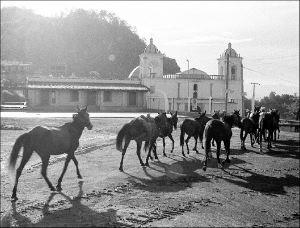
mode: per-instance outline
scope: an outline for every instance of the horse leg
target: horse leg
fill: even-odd
[[[123,162],[126,151],[128,146],[130,142],[130,139],[126,138],[125,139],[125,143],[124,147],[122,151],[122,158],[121,158],[119,170],[123,172]]]
[[[218,168],[223,168],[223,166],[220,160],[220,153],[221,145],[221,141],[218,141],[216,142],[217,146],[217,158]]]
[[[154,158],[158,160],[157,152],[156,148],[157,150],[156,143],[155,141],[153,144],[153,150]]]
[[[191,138],[190,134],[185,141],[187,148],[187,154],[189,154],[189,149],[188,144],[190,138]]]
[[[71,155],[70,157],[69,153],[66,159],[62,173],[58,180],[58,183],[56,187],[57,191],[61,191],[62,190],[61,185],[62,180],[65,173],[67,169],[69,163],[71,159]]]
[[[193,149],[195,151],[197,152],[195,153],[199,153],[197,149],[197,138],[199,137],[195,136],[194,137],[195,141],[195,145]]]
[[[211,153],[210,148],[211,150],[210,146],[211,146],[210,140],[212,140],[207,138],[205,140],[205,158],[203,167],[203,171],[206,171],[207,167],[207,162],[209,157],[209,153]]]
[[[253,139],[253,133],[248,134],[250,135],[251,147],[255,147],[253,146],[255,142],[255,139]]]
[[[43,156],[42,159],[42,163],[41,174],[45,180],[47,184],[51,191],[55,191],[57,189],[55,189],[50,181],[47,176],[47,168],[49,163],[50,155],[45,155],[47,156]]]
[[[151,150],[154,145],[151,140],[150,142],[150,148],[149,146],[148,154],[146,158],[146,162],[145,165],[149,167],[149,161],[148,163],[151,152]],[[156,152],[155,153],[156,155]]]
[[[14,201],[18,200],[17,195],[16,196],[18,182],[19,178],[21,175],[23,169],[26,164],[30,158],[33,152],[34,151],[27,149],[29,148],[25,148],[27,146],[24,146],[24,149],[23,156],[20,164],[17,170],[16,171],[16,175],[15,182],[11,198],[12,198],[12,201]]]
[[[144,166],[144,164],[141,158],[140,152],[141,152],[142,141],[136,141],[137,145],[137,151],[136,152],[141,165],[142,166]]]
[[[229,138],[226,142],[224,141],[226,153],[226,160],[223,161],[223,166],[226,162],[229,163],[230,163],[229,154],[230,156],[230,140]]]
[[[171,134],[168,135],[168,136],[172,142],[172,147],[171,154],[173,152],[174,148],[174,140]]]
[[[245,136],[243,136],[243,132],[244,132],[241,128],[240,134],[241,146],[242,151],[243,150],[246,150],[245,144],[245,140],[247,135],[247,133],[245,130]]]
[[[167,155],[165,153],[165,137],[163,137],[163,154],[166,158]]]
[[[78,166],[78,162],[74,154],[72,158],[72,159],[76,167],[77,177],[80,179],[82,179],[82,177],[79,170]]]
[[[259,150],[261,154],[262,151],[262,133],[263,135],[261,128],[259,131],[259,141],[260,147]]]

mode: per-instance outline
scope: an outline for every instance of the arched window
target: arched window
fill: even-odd
[[[231,80],[236,80],[237,76],[236,78],[236,66],[232,66],[231,69]]]
[[[194,91],[197,91],[198,90],[198,86],[199,85],[195,84],[193,86]]]

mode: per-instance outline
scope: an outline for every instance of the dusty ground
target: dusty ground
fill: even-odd
[[[179,129],[173,133],[175,140],[175,151],[170,155],[171,141],[166,139],[168,157],[164,157],[159,152],[159,161],[150,161],[150,168],[142,168],[139,164],[135,151],[136,147],[135,142],[131,142],[124,161],[124,174],[118,170],[121,153],[115,149],[115,139],[117,131],[130,119],[92,119],[94,126],[92,131],[85,130],[80,140],[80,147],[76,153],[81,173],[84,178],[82,182],[77,180],[74,163],[70,163],[62,184],[63,191],[59,193],[51,193],[40,173],[40,161],[37,156],[33,156],[23,172],[19,182],[18,194],[19,200],[14,203],[10,202],[12,186],[7,174],[6,161],[15,140],[18,136],[39,124],[52,125],[60,125],[67,119],[2,119],[1,124],[14,126],[16,130],[1,130],[1,226],[147,226],[249,226],[273,226],[299,227],[299,133],[281,132],[280,140],[270,152],[259,153],[257,148],[250,148],[248,138],[246,145],[248,151],[241,151],[238,136],[238,129],[233,129],[231,164],[223,170],[217,168],[215,159],[211,160],[206,173],[202,169],[204,151],[198,146],[200,154],[196,154],[192,151],[186,158],[182,157],[179,145]],[[48,176],[55,185],[62,170],[64,162],[64,157],[53,157],[48,168]],[[158,144],[158,151],[162,152],[162,140]],[[192,138],[190,144],[191,149],[194,142]]]

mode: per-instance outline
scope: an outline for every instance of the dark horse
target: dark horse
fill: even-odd
[[[137,150],[136,152],[141,165],[142,166],[146,165],[149,166],[148,161],[152,147],[154,147],[156,142],[157,137],[163,133],[161,129],[165,129],[165,127],[167,122],[167,118],[166,113],[162,113],[157,116],[153,118],[149,115],[146,117],[142,115],[142,116],[135,118],[128,123],[124,125],[118,133],[116,140],[116,149],[122,152],[122,158],[120,164],[119,170],[123,172],[123,162],[126,151],[129,144],[131,140],[135,140],[137,145]],[[149,148],[148,154],[146,159],[146,163],[144,164],[141,158],[140,152],[143,140],[145,143],[145,152]],[[125,140],[124,147],[123,146],[123,140]]]
[[[240,132],[241,148],[242,150],[246,150],[245,143],[246,138],[249,133],[250,137],[251,145],[253,147],[254,144],[256,139],[257,139],[257,134],[259,119],[259,113],[260,107],[254,107],[254,111],[253,113],[249,113],[247,117],[243,118],[241,121],[241,128]],[[253,138],[254,135],[254,140]]]
[[[240,116],[239,111],[235,110],[233,114],[231,115],[225,115],[223,118],[224,123],[221,121],[216,119],[212,119],[207,122],[205,126],[204,132],[205,138],[205,154],[206,152],[205,160],[203,168],[204,171],[206,171],[208,158],[209,157],[211,141],[214,138],[216,142],[217,146],[217,155],[218,167],[223,167],[223,165],[226,162],[230,163],[229,157],[230,151],[230,142],[232,135],[232,131],[231,129],[234,125],[240,127]],[[225,149],[227,153],[227,157],[225,161],[221,164],[219,156],[220,158],[221,141],[225,142],[224,143]]]
[[[86,127],[90,130],[93,128],[89,118],[89,114],[87,112],[87,107],[80,110],[79,107],[77,113],[73,115],[73,121],[56,128],[50,128],[38,126],[20,136],[15,143],[9,159],[9,167],[10,171],[13,171],[17,160],[18,154],[22,146],[24,147],[22,160],[19,167],[16,172],[15,184],[13,190],[11,199],[16,200],[18,199],[16,194],[17,190],[18,181],[22,171],[34,151],[41,157],[42,163],[42,168],[41,173],[48,185],[51,191],[62,190],[61,185],[62,180],[71,159],[72,159],[76,167],[78,179],[82,178],[78,168],[78,162],[74,154],[79,145],[79,140],[85,127]],[[55,189],[47,176],[47,168],[50,157],[50,155],[55,155],[64,154],[65,152],[67,156],[62,173],[58,180],[58,183]]]
[[[265,134],[265,132],[266,130],[268,134],[267,139],[267,147],[269,150],[272,146],[271,143],[273,134],[278,125],[279,120],[279,116],[277,112],[275,110],[271,110],[271,112],[267,112],[267,113],[264,112],[260,113],[259,120],[259,135],[260,153],[262,150],[262,138]]]
[[[182,148],[182,155],[185,156],[183,146],[184,148],[184,141],[185,141],[187,149],[187,154],[189,154],[189,149],[188,145],[189,139],[193,136],[195,140],[195,145],[193,149],[197,153],[199,153],[197,149],[197,142],[198,136],[201,143],[203,149],[204,148],[202,143],[203,139],[203,134],[205,125],[210,119],[210,118],[206,116],[206,111],[203,113],[199,113],[200,116],[194,119],[185,119],[182,124],[181,126],[180,143],[180,144]],[[186,140],[184,140],[184,138],[185,132],[188,136]]]
[[[272,141],[273,139],[275,143],[279,138],[280,129],[279,126],[280,118],[280,114],[278,110],[274,109],[272,110],[274,113],[275,118],[274,129],[274,135],[272,135]],[[276,134],[278,130],[278,134],[277,136],[278,138],[276,138]]]
[[[177,111],[173,114],[170,112],[171,115],[172,116],[167,118],[166,128],[164,129],[162,129],[162,134],[158,136],[161,137],[163,140],[163,155],[166,156],[165,151],[165,137],[167,137],[167,136],[171,139],[172,143],[172,148],[171,153],[173,152],[174,148],[174,140],[172,136],[173,127],[176,131],[177,127],[178,118],[177,115]]]

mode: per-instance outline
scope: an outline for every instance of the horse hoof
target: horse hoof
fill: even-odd
[[[153,158],[152,157],[148,157],[152,160],[153,162]]]
[[[145,166],[150,167],[148,162],[147,164],[146,162]]]
[[[51,192],[52,191],[56,191],[57,190],[53,187],[50,187]]]
[[[62,191],[62,190],[61,186],[57,186],[56,189],[58,192]]]
[[[218,163],[218,168],[223,169],[224,168],[223,164]],[[223,162],[222,161],[222,163],[223,163]]]
[[[203,149],[204,149],[203,145],[202,148]]]
[[[206,171],[207,167],[205,165],[203,168],[203,171]]]
[[[83,179],[81,175],[78,175],[78,179]]]

